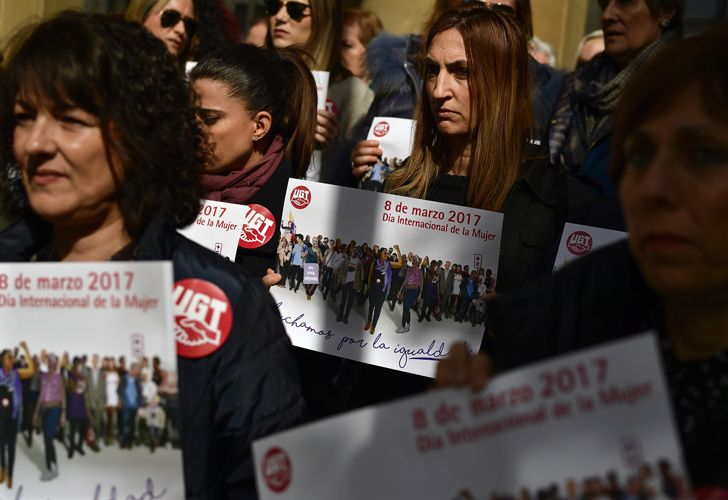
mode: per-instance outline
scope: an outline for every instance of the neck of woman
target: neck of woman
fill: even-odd
[[[681,361],[689,361],[707,359],[723,351],[728,350],[728,310],[725,294],[716,294],[717,296],[702,301],[698,300],[687,301],[683,300],[666,301],[666,320],[667,332],[676,355]]]
[[[132,242],[131,236],[127,233],[122,215],[118,215],[112,219],[104,222],[100,225],[96,224],[85,226],[54,226],[55,242],[55,249],[60,261],[103,261],[108,260],[115,254]]]
[[[472,144],[467,135],[449,136],[445,142],[446,150],[446,165],[448,169],[446,173],[450,175],[468,176],[469,174],[472,150]]]

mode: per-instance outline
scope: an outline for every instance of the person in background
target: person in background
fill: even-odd
[[[83,444],[86,437],[86,430],[88,425],[91,420],[88,399],[87,381],[82,357],[75,357],[70,368],[67,372],[66,378],[67,408],[67,419],[70,425],[68,449],[68,458],[71,459],[76,451],[82,456],[86,454],[83,449]]]
[[[577,49],[575,66],[577,69],[593,59],[605,50],[604,37],[604,32],[600,29],[587,34],[580,42]]]
[[[439,271],[440,271],[437,261],[433,260],[428,268],[424,269],[424,281],[422,293],[422,304],[420,312],[418,316],[418,322],[422,322],[423,318],[427,321],[431,321],[431,315],[435,312],[438,305],[439,296],[438,293]]]
[[[105,401],[104,401],[106,429],[105,430],[105,443],[107,447],[114,443],[116,433],[114,429],[114,422],[117,422],[119,405],[118,388],[120,380],[119,372],[116,368],[114,358],[108,356],[105,360],[103,375]]]
[[[361,261],[359,257],[360,251],[358,247],[354,246],[349,251],[348,256],[339,270],[340,275],[337,281],[341,284],[341,290],[342,294],[337,317],[337,321],[343,321],[344,324],[348,324],[348,320],[351,309],[364,280],[363,269]]]
[[[104,433],[103,423],[105,414],[106,389],[104,377],[104,372],[99,354],[95,352],[91,357],[91,367],[85,367],[84,373],[87,387],[86,400],[91,417],[90,424],[93,430],[94,440],[93,447],[94,451],[98,451],[98,446],[96,442]]]
[[[449,359],[437,365],[437,385],[446,386],[468,383],[474,390],[482,389],[492,371],[505,371],[556,356],[651,331],[656,334],[683,454],[696,498],[709,498],[728,490],[728,436],[724,430],[728,414],[728,390],[724,383],[728,358],[728,232],[724,231],[728,210],[728,60],[724,56],[728,38],[728,27],[721,26],[697,37],[676,41],[642,66],[629,81],[615,109],[613,147],[615,176],[629,231],[628,239],[600,249],[515,294],[498,298],[489,304],[492,335],[486,337],[485,353],[470,357],[464,345],[454,346]],[[628,486],[630,498],[638,497],[639,492]]]
[[[376,327],[381,311],[383,304],[386,299],[392,279],[392,269],[399,270],[404,264],[404,260],[399,245],[394,245],[399,259],[398,262],[390,263],[388,250],[384,247],[380,248],[376,254],[376,259],[373,263],[368,278],[368,296],[369,302],[367,320],[363,330],[373,335],[376,331]]]
[[[192,50],[192,43],[196,33],[198,24],[196,6],[193,0],[130,0],[125,13],[125,19],[142,24],[147,30],[164,43],[169,53],[177,59],[182,67],[189,58]]]
[[[57,432],[65,426],[66,401],[64,383],[60,370],[58,357],[53,354],[48,354],[48,372],[41,374],[41,390],[37,405],[34,412],[34,422],[36,427],[42,427],[45,453],[45,469],[41,475],[41,481],[50,481],[58,476],[58,464],[54,441]]]
[[[254,21],[250,27],[244,43],[260,47],[264,47],[266,44],[266,40],[268,37],[268,17],[261,17]]]
[[[539,64],[548,66],[552,68],[556,68],[557,61],[555,52],[553,46],[535,35],[529,42],[529,53]]]
[[[27,362],[27,366],[20,368],[15,367],[15,357],[12,351],[5,349],[0,355],[0,485],[7,481],[8,490],[13,488],[13,478],[17,438],[23,416],[24,401],[21,380],[31,379],[35,373],[35,364],[26,343],[23,340],[20,344]]]
[[[139,366],[136,362],[132,362],[128,371],[121,379],[117,390],[120,404],[122,424],[122,431],[120,441],[121,448],[131,449],[134,443],[136,428],[136,418],[138,409],[144,406],[143,394],[140,377],[140,370]]]
[[[296,235],[296,239],[293,243],[293,248],[291,255],[289,278],[289,290],[293,290],[296,294],[303,279],[304,247],[303,239],[300,235]]]
[[[306,242],[304,245],[304,264],[315,264],[320,265],[319,261],[313,249],[313,244],[310,242]],[[307,300],[311,300],[313,296],[318,285],[317,283],[304,284]],[[315,274],[318,276],[318,273]]]
[[[411,320],[411,310],[416,308],[420,300],[423,288],[423,272],[420,266],[422,261],[418,255],[412,256],[412,266],[407,267],[402,285],[397,293],[398,298],[402,301],[402,311],[401,326],[396,329],[396,333],[405,333],[409,331]]]
[[[277,233],[274,221],[281,220],[288,178],[305,176],[315,144],[314,131],[316,120],[316,84],[305,63],[306,54],[294,48],[275,50],[242,44],[224,48],[203,57],[188,75],[194,91],[198,118],[206,131],[212,157],[201,180],[206,199],[246,205],[257,214],[264,213],[267,225],[244,224],[235,260],[254,276],[263,277],[268,270],[276,268],[278,240],[273,236]],[[250,220],[259,220],[251,215]]]
[[[341,64],[345,70],[368,84],[370,79],[366,61],[366,46],[383,28],[381,20],[371,11],[360,9],[345,9],[343,15],[343,22],[341,44]]]
[[[603,194],[613,199],[616,205],[616,186],[611,177],[610,170],[612,163],[610,151],[612,130],[612,114],[627,83],[640,66],[680,36],[683,0],[636,0],[628,2],[617,0],[599,0],[605,45],[605,51],[567,76],[563,84],[549,131],[549,146],[551,159],[571,171],[590,178],[601,188]],[[616,222],[610,226],[619,229]]]

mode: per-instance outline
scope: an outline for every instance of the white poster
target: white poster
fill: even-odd
[[[290,179],[281,224],[282,238],[287,244],[287,263],[279,270],[286,279],[285,283],[271,289],[289,335],[296,346],[410,373],[434,377],[436,360],[446,357],[452,344],[465,341],[476,350],[480,346],[486,309],[485,295],[497,278],[502,214],[380,193]],[[319,265],[319,284],[305,284],[302,265],[313,258]],[[480,270],[475,269],[475,262],[481,262]]]
[[[15,442],[11,497],[26,499],[184,498],[182,459],[175,416],[177,412],[177,371],[171,293],[173,276],[171,262],[110,262],[102,263],[42,263],[0,264],[0,338],[4,349],[9,349],[15,362],[10,372],[2,368],[0,384],[16,388],[16,378],[23,389],[14,392],[7,407],[13,409],[13,423],[2,417],[0,425],[17,425],[20,431]]]
[[[401,166],[405,159],[409,157],[411,153],[415,130],[415,124],[414,120],[386,117],[374,117],[366,140],[375,140],[379,142],[379,148],[383,150],[383,154],[380,160],[369,168],[368,172],[361,178],[360,187],[374,191],[383,191],[385,181],[389,174]]]
[[[603,247],[627,237],[627,233],[625,232],[587,226],[569,223],[565,224],[554,266],[554,272],[565,266],[570,262],[584,256],[596,249]]]
[[[421,499],[596,498],[612,473],[623,496],[638,490],[642,498],[666,498],[662,491],[661,471],[669,470],[669,484],[687,498],[688,482],[672,416],[668,393],[663,379],[654,336],[642,336],[542,362],[494,378],[483,392],[476,394],[467,389],[433,390],[423,395],[338,416],[258,440],[253,444],[258,490],[261,499],[303,499],[335,500],[384,498]]]
[[[189,226],[178,231],[184,236],[234,262],[239,247],[245,249],[255,249],[261,247],[267,243],[275,236],[276,230],[275,219],[273,215],[266,207],[257,204],[243,205],[207,200],[203,200],[201,210],[195,222]]]
[[[234,261],[240,240],[242,236],[242,227],[245,220],[245,216],[248,211],[247,206],[208,200],[203,200],[200,212],[194,223],[187,227],[179,230],[184,236],[228,259]]]

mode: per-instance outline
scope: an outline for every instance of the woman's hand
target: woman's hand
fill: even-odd
[[[477,392],[483,389],[488,381],[492,373],[492,364],[488,356],[483,353],[478,353],[472,356],[464,343],[458,343],[453,346],[448,357],[440,361],[437,366],[436,373],[436,387],[453,387],[468,386],[473,390]]]
[[[277,273],[272,269],[268,268],[266,271],[266,275],[261,278],[261,280],[264,286],[269,289],[278,284],[282,279],[282,275]]]
[[[367,173],[371,165],[375,164],[384,153],[382,149],[379,148],[379,142],[375,140],[365,140],[356,144],[352,151],[351,159],[352,161],[352,175],[358,179]]]
[[[337,139],[339,132],[339,126],[337,117],[334,113],[324,110],[317,110],[317,124],[315,134],[315,140],[320,144],[322,148],[325,148]]]

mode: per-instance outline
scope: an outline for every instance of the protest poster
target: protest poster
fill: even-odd
[[[456,499],[582,498],[599,493],[611,474],[624,495],[638,491],[643,499],[667,498],[661,488],[669,485],[678,498],[688,498],[689,486],[654,335],[646,334],[545,361],[495,377],[480,394],[466,389],[438,390],[388,404],[367,408],[324,420],[258,440],[253,444],[258,492],[262,500],[308,498],[345,500],[383,498]]]
[[[490,269],[494,283],[497,274],[503,214],[368,191],[291,179],[288,186],[281,224],[282,237],[287,241],[289,256],[281,271],[287,282],[271,289],[292,342],[296,346],[428,377],[434,376],[435,361],[446,356],[453,342],[466,342],[476,350],[480,345],[484,329],[486,277]],[[303,283],[303,265],[313,257],[318,261],[320,274],[318,284]],[[416,258],[420,260],[412,283],[406,283],[405,260],[411,266]],[[472,268],[476,254],[481,257],[482,274]],[[455,275],[455,265],[461,265],[469,277]],[[381,249],[389,256],[374,259],[373,252]],[[348,248],[352,242],[360,255],[352,256]],[[432,267],[434,261],[442,261],[442,267]],[[440,301],[440,280],[445,294]],[[430,272],[421,270],[426,263]]]
[[[247,216],[252,213],[247,206],[203,199],[201,209],[194,223],[178,231],[184,236],[228,259],[234,261],[238,247],[241,241],[251,239],[244,229],[249,221]],[[256,234],[252,239],[256,240],[260,239],[260,232],[256,232]],[[272,227],[271,234],[276,229]]]
[[[600,228],[570,223],[566,223],[563,231],[554,265],[554,271],[557,271],[571,262],[590,253],[594,250],[603,247],[627,237],[627,233],[619,231]]]
[[[383,154],[376,164],[372,165],[360,181],[360,188],[375,191],[383,191],[384,183],[391,172],[399,168],[410,155],[414,138],[415,121],[408,119],[385,117],[374,117],[366,140],[375,140],[379,142],[379,148],[383,150]]]
[[[0,379],[13,381],[18,378],[23,389],[11,398],[18,404],[16,416],[18,429],[11,498],[95,499],[108,498],[184,498],[184,486],[177,420],[177,371],[172,302],[172,264],[168,262],[100,262],[96,263],[38,263],[0,264],[0,342],[16,358],[18,370],[11,375],[3,369]],[[53,386],[60,387],[65,409],[60,408],[53,391]],[[34,425],[44,429],[46,435],[30,432]],[[159,370],[154,370],[154,358],[159,359]],[[159,387],[152,379],[161,376]],[[10,420],[2,419],[0,425],[7,425]],[[31,359],[34,370],[28,374]]]
[[[276,232],[275,218],[267,208],[257,204],[243,205],[207,200],[203,200],[201,209],[195,222],[189,226],[179,230],[180,234],[230,260],[235,261],[238,248],[255,249],[263,246],[273,238]]]
[[[330,73],[326,71],[312,71],[313,76],[316,83],[317,91],[317,110],[327,110],[327,99]],[[321,174],[323,157],[321,149],[316,149],[313,153],[311,159],[306,175],[306,179],[314,181],[319,181]]]

